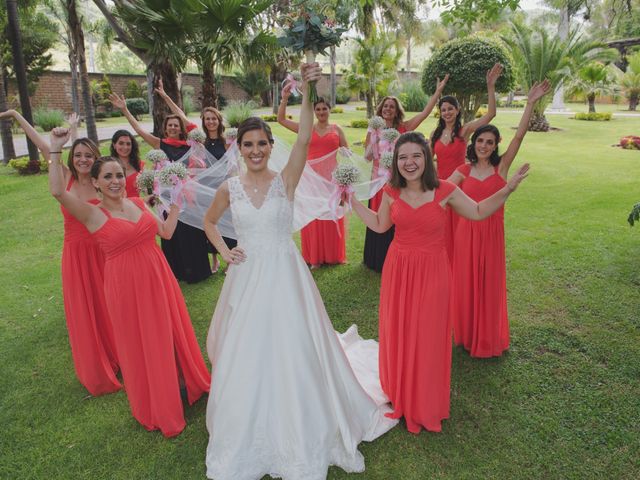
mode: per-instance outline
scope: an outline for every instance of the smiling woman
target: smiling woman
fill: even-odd
[[[122,374],[133,415],[147,430],[161,430],[166,437],[178,435],[185,426],[182,403],[180,397],[180,383],[185,386],[190,404],[194,402],[209,389],[208,372],[200,351],[180,289],[155,241],[156,233],[163,238],[171,238],[176,226],[179,211],[173,198],[166,221],[154,217],[139,197],[130,200],[125,197],[125,172],[121,161],[111,157],[100,157],[90,164],[91,182],[101,199],[97,205],[85,202],[64,189],[64,174],[59,159],[59,151],[67,140],[69,133],[66,129],[53,129],[51,136],[51,160],[49,179],[51,193],[71,215],[90,232],[105,256],[104,271],[104,297],[113,326],[113,332]],[[130,278],[135,278],[144,285],[153,285],[154,289],[130,289]],[[86,169],[88,164],[84,160],[73,162],[80,168]]]

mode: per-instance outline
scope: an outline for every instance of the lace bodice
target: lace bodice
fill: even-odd
[[[293,202],[288,199],[282,178],[279,173],[272,181],[262,205],[258,208],[254,206],[240,181],[239,177],[233,177],[228,180],[231,209],[234,227],[237,234],[238,245],[247,252],[282,250],[295,251],[295,245],[292,239],[293,223]]]

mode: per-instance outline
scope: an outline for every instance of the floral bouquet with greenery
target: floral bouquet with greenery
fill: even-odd
[[[285,20],[287,26],[284,30],[284,35],[278,38],[279,44],[285,48],[289,48],[295,52],[304,52],[306,56],[306,63],[313,63],[317,54],[327,55],[326,48],[339,45],[341,34],[347,29],[336,27],[335,22],[327,18],[324,14],[312,11],[306,7],[302,7],[297,17],[286,17]],[[309,85],[309,99],[311,103],[317,102],[318,96],[315,81]]]
[[[349,208],[351,207],[350,202],[350,196],[354,191],[353,185],[359,181],[360,177],[360,171],[355,165],[349,164],[339,164],[334,170],[332,174],[332,181],[337,187],[329,200],[329,207],[333,217],[336,221],[338,217],[338,208],[343,198],[349,198]]]
[[[202,129],[198,128],[195,128],[189,132],[187,136],[187,144],[191,147],[191,152],[189,158],[189,168],[195,168],[199,169],[207,167],[204,160],[206,154],[204,144],[206,140],[206,135]]]
[[[380,159],[380,166],[390,172],[392,167],[394,154],[392,153],[394,152],[386,152],[384,153],[383,153]]]
[[[138,174],[136,180],[136,184],[138,191],[142,194],[150,195],[154,193],[154,187],[156,187],[156,172],[152,170],[144,170]]]
[[[151,149],[146,155],[146,159],[152,162],[154,170],[160,170],[170,162],[165,152],[159,149]]]

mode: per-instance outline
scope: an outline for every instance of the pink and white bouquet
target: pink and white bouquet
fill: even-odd
[[[146,155],[146,159],[152,162],[154,170],[161,170],[162,168],[170,163],[168,158],[165,152],[159,149],[151,149]]]
[[[189,168],[205,168],[206,166],[204,161],[205,155],[205,150],[204,143],[206,140],[206,135],[202,129],[198,128],[194,128],[187,134],[187,143],[191,148],[191,152],[189,158]]]

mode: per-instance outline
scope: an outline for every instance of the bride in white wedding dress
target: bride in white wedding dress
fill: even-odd
[[[267,474],[289,480],[325,480],[329,465],[336,465],[349,472],[364,471],[364,460],[357,448],[358,443],[375,439],[397,424],[383,414],[390,411],[378,379],[378,345],[374,340],[362,340],[353,326],[343,335],[336,335],[314,281],[292,238],[293,196],[304,167],[313,123],[313,112],[307,96],[307,82],[320,79],[320,68],[315,64],[303,65],[303,98],[298,136],[286,166],[278,175],[267,167],[273,142],[269,127],[260,119],[249,119],[238,128],[238,142],[247,172],[222,184],[204,220],[205,232],[230,267],[214,313],[207,340],[207,349],[212,365],[212,382],[207,408],[206,422],[210,437],[206,454],[207,476],[216,480],[256,480]],[[229,251],[215,224],[230,205],[239,246]]]

